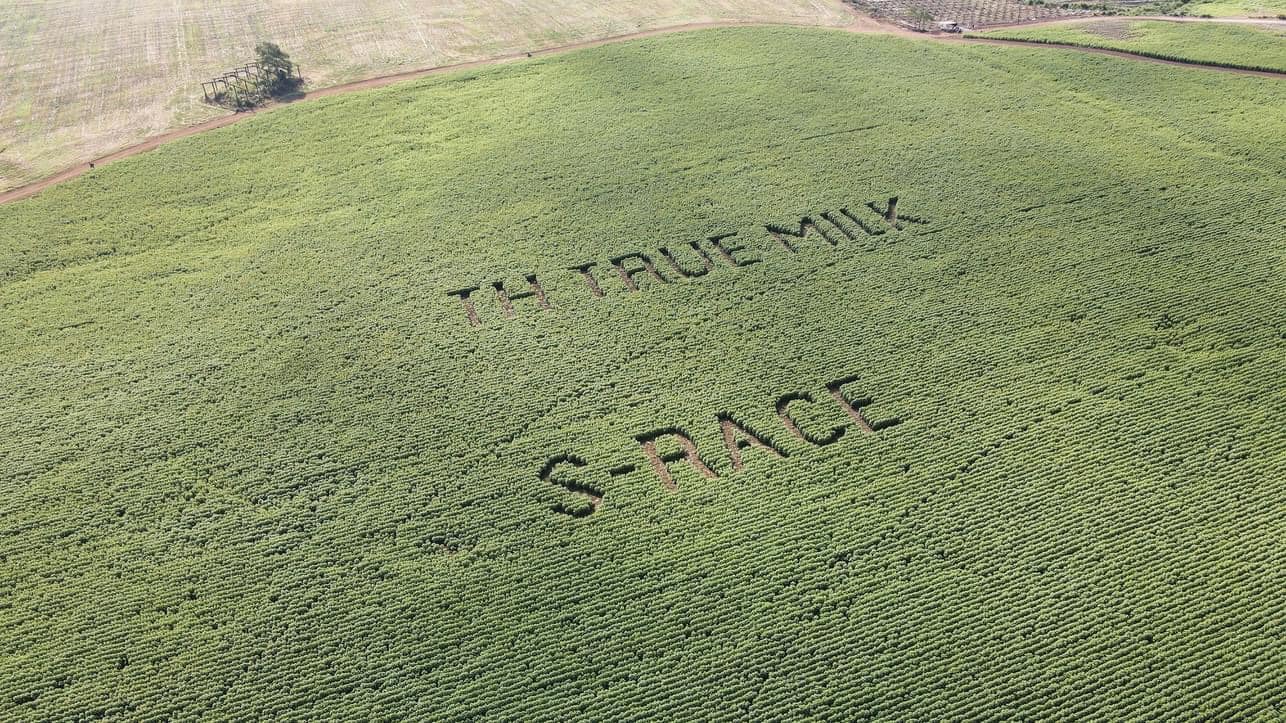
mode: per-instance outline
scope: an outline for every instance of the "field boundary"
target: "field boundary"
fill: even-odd
[[[304,92],[291,99],[268,105],[256,110],[225,115],[201,123],[164,132],[140,142],[70,167],[56,174],[0,193],[0,205],[29,198],[48,188],[83,175],[101,164],[107,164],[152,150],[172,141],[227,126],[253,116],[302,101],[379,87],[438,74],[511,62],[655,36],[706,29],[745,27],[823,27],[804,23],[740,21],[720,21],[681,24],[532,50],[515,52],[484,59],[403,71]],[[884,23],[864,15],[844,3],[853,12],[854,20],[849,26],[832,28],[841,32],[897,35],[925,40],[963,44],[1019,45],[1031,47],[1049,47],[1110,55],[1127,59],[1275,78],[1286,76],[1284,72],[1170,59],[1140,53],[1071,44],[991,38],[948,36],[920,33]],[[1086,20],[1082,18],[1025,23],[1021,27]],[[1220,19],[1225,22],[1255,22],[1254,20]],[[1205,22],[1207,19],[1192,19],[1184,22]]]
[[[1071,25],[1102,20],[1144,21],[1182,23],[1199,23],[1272,26],[1286,28],[1286,20],[1273,18],[1235,17],[1205,18],[1189,16],[1125,15],[1105,15],[1103,16],[1082,16],[1050,19],[990,26],[979,28],[977,32],[990,32],[1011,29],[1028,29],[1034,26],[1057,25]]]
[[[1136,51],[1063,41],[1056,41],[1036,39],[1021,39],[990,37],[968,35],[961,40],[968,43],[1048,47],[1089,52],[1133,59],[1141,59],[1170,65],[1203,67],[1209,69],[1268,77],[1286,77],[1286,72],[1263,66],[1259,66],[1191,60],[1149,51]]]

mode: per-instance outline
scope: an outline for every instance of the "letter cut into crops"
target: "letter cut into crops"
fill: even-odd
[[[778,457],[786,457],[787,453],[770,439],[757,433],[748,426],[737,422],[730,414],[720,413],[718,417],[721,427],[724,443],[729,455],[733,471],[739,471],[745,466],[742,457],[742,451],[752,446],[762,449]]]
[[[610,263],[615,267],[625,287],[632,292],[639,291],[638,275],[646,273],[661,283],[668,283],[668,280],[659,273],[650,257],[643,253],[631,253],[611,258]],[[641,265],[627,268],[625,262],[632,259],[638,261]]]
[[[554,511],[577,517],[585,517],[597,510],[605,493],[596,486],[573,479],[569,479],[559,472],[559,468],[565,466],[583,468],[588,464],[583,458],[569,454],[562,454],[550,458],[540,470],[539,477],[544,482],[553,484],[576,494],[585,496],[586,500],[572,505],[560,502],[554,506]]]
[[[698,268],[686,267],[668,247],[662,247],[657,250],[672,269],[682,278],[693,278],[703,276],[711,271],[713,267],[713,263],[710,257],[700,246],[698,241],[691,241],[688,245],[694,253],[697,259]]]
[[[590,261],[580,265],[568,268],[568,270],[575,271],[579,273],[594,297],[599,298],[605,296],[604,292],[596,279],[590,269],[596,266],[597,262]]]
[[[874,400],[870,397],[850,398],[843,393],[843,387],[858,381],[858,376],[848,376],[832,382],[827,385],[827,390],[859,429],[867,433],[871,433],[900,424],[901,420],[895,417],[871,422],[867,419],[862,409],[872,404]]]
[[[530,288],[530,291],[511,294],[506,291],[503,281],[497,281],[492,284],[503,314],[507,318],[513,318],[515,314],[513,302],[521,299],[534,298],[535,302],[539,308],[547,310],[551,308],[543,289],[539,283],[535,274],[529,274],[524,277]]]
[[[647,433],[636,437],[642,448],[644,454],[666,488],[670,490],[676,490],[677,486],[673,478],[669,465],[674,462],[685,461],[702,477],[713,479],[719,477],[706,462],[701,459],[696,446],[688,434],[678,428],[668,428]],[[657,441],[665,437],[672,437],[678,446],[678,450],[662,453],[658,450]]]
[[[786,429],[794,436],[811,445],[818,446],[826,446],[839,440],[844,434],[847,428],[843,425],[839,425],[832,428],[824,435],[813,434],[801,428],[790,410],[791,405],[797,403],[815,403],[812,395],[807,392],[796,392],[781,397],[776,404],[776,408],[778,415]]]
[[[832,238],[832,234],[825,232],[810,216],[802,217],[798,225],[798,231],[793,231],[788,228],[773,224],[769,224],[765,226],[770,235],[777,240],[784,250],[791,253],[798,253],[797,243],[804,241],[811,233],[819,236],[833,247],[837,245],[838,239]]]
[[[745,244],[733,245],[728,239],[737,236],[737,232],[731,232],[709,237],[709,239],[720,256],[730,265],[734,267],[743,267],[758,263],[763,260],[758,257],[749,257],[737,258],[736,253],[746,250]]]
[[[462,304],[466,316],[471,326],[480,326],[481,322],[473,301],[470,297],[473,292],[478,290],[479,287],[469,287],[447,292],[447,296],[458,296]]]

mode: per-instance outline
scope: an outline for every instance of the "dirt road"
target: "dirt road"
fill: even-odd
[[[233,124],[257,114],[303,101],[355,91],[385,86],[394,83],[436,74],[522,60],[531,57],[557,54],[579,49],[667,34],[708,28],[780,26],[782,23],[730,22],[714,22],[677,25],[524,52],[513,53],[482,60],[407,71],[309,91],[286,103],[273,104],[257,111],[227,115],[199,124],[169,131],[139,143],[77,165],[44,179],[0,193],[0,204],[31,197],[50,187],[89,172],[92,166],[103,165],[148,151],[174,140]],[[948,35],[928,35],[879,21],[854,11],[854,22],[842,29],[849,32],[896,35],[924,40],[964,44],[1019,45],[1031,47],[1057,48],[1115,56],[1137,61],[1201,68],[1238,74],[1280,78],[1286,77],[1286,73],[1246,70],[1152,58],[1119,51],[1035,42],[960,37]],[[1132,17],[1183,22],[1228,22],[1281,24],[1286,27],[1286,21],[1249,19],[1202,19],[1198,18]],[[1086,21],[1084,17],[1024,24],[1024,26]]]

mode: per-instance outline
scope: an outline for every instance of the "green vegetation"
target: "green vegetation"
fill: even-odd
[[[1181,4],[1181,11],[1187,15],[1219,17],[1257,17],[1286,18],[1286,3],[1279,0],[1216,0],[1209,2],[1194,2]]]
[[[267,72],[266,91],[270,96],[280,96],[294,91],[299,85],[298,71],[288,55],[277,44],[269,42],[261,42],[255,46],[256,60],[260,67]]]
[[[1148,57],[1244,69],[1286,72],[1286,30],[1247,25],[1154,21],[1131,21],[1112,19],[1064,25],[1007,29],[975,34],[970,36],[1053,43],[1118,50]]]
[[[1286,136],[1286,85],[1282,81],[1042,49],[935,43],[816,30],[738,29],[672,35],[302,103],[169,145],[0,210],[0,718],[598,719],[646,715],[850,718],[1271,718],[1282,705],[1280,562],[1286,453],[1286,325],[1286,192],[1279,139]],[[682,279],[626,290],[606,259],[729,233],[763,262]],[[789,256],[766,231],[846,206],[883,235],[803,239]],[[670,427],[686,430],[717,478],[675,461],[673,491],[649,467],[639,439]],[[847,398],[869,397],[868,418],[902,423],[864,434],[826,394],[826,383],[853,374]],[[737,472],[721,438],[720,412],[770,439],[790,456],[747,445]],[[773,403],[794,391],[800,427],[848,431],[827,447],[799,440],[783,427]],[[515,319],[503,320],[490,281],[517,291],[536,272],[553,308],[515,298]],[[896,232],[863,206],[895,194],[908,221]],[[470,326],[451,290],[473,285],[482,326]],[[571,267],[592,260],[606,296],[596,299]],[[663,435],[658,452],[682,451]]]

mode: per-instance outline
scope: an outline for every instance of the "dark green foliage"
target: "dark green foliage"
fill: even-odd
[[[269,42],[261,42],[255,46],[256,59],[259,65],[265,72],[264,91],[271,96],[279,96],[295,90],[299,84],[299,80],[296,76],[293,63],[289,59],[289,55],[281,50],[277,44]]]

